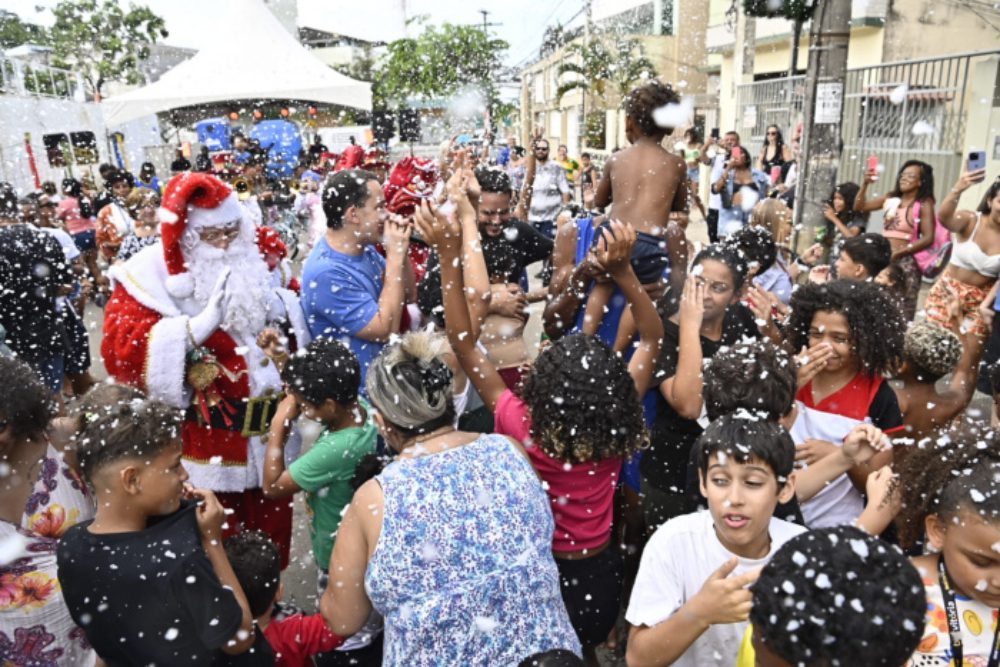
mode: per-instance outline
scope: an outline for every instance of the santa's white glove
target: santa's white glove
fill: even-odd
[[[230,268],[225,268],[217,280],[207,304],[201,312],[189,319],[189,331],[192,341],[196,345],[202,345],[222,324],[224,309],[224,302],[226,294],[226,282],[230,274]]]

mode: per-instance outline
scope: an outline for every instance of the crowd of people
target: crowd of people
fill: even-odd
[[[984,171],[967,172],[938,200],[931,166],[909,160],[881,195],[875,171],[832,192],[813,246],[800,256],[791,248],[798,131],[789,145],[774,126],[755,158],[734,131],[703,139],[694,127],[669,149],[656,110],[681,101],[672,88],[653,79],[625,99],[627,146],[598,167],[586,155],[578,162],[535,132],[526,151],[514,139],[498,150],[471,151],[449,141],[438,160],[405,157],[392,165],[356,146],[351,163],[326,163],[321,146],[303,155],[292,187],[262,179],[264,156],[249,145],[237,168],[214,174],[212,159],[176,161],[165,184],[152,169],[102,168],[103,190],[73,178],[35,194],[0,185],[0,656],[11,665],[597,665],[599,648],[618,653],[631,666],[935,665],[996,663],[1000,641],[1000,436],[1000,328],[993,327],[1000,270],[1000,179],[989,184],[975,211],[958,207],[962,193],[985,180]],[[295,518],[308,522],[319,612],[307,615],[283,597]],[[106,382],[91,374],[90,337],[97,335]],[[692,241],[693,210],[708,225],[709,243]],[[971,407],[977,385],[995,399],[988,411]],[[703,165],[710,169],[707,208],[697,194]],[[869,214],[885,216],[884,232],[866,231]],[[83,325],[87,308],[103,322],[99,332]],[[308,231],[289,247],[288,224]],[[293,498],[300,493],[309,512],[293,514]],[[304,438],[306,421],[319,423],[318,437]],[[301,265],[288,261],[299,245],[307,252]],[[541,314],[541,338],[527,323]]]

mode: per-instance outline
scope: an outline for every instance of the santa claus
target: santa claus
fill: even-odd
[[[292,517],[289,502],[266,500],[261,489],[266,432],[283,390],[278,367],[286,353],[308,343],[308,332],[296,294],[275,284],[257,245],[254,225],[228,185],[205,173],[182,173],[167,184],[160,211],[162,240],[108,271],[116,287],[106,308],[102,354],[109,373],[117,380],[143,389],[151,396],[186,410],[183,433],[184,463],[194,486],[213,490],[232,513],[228,518],[229,530],[260,529],[269,533],[281,546],[286,564]]]

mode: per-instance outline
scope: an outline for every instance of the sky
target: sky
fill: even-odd
[[[506,60],[507,65],[521,65],[537,52],[545,27],[560,22],[565,23],[582,9],[584,0],[461,0],[405,0],[408,16],[427,14],[432,23],[482,24],[480,9],[489,9],[488,22],[500,24],[490,28],[495,35],[509,42],[510,48]],[[196,49],[210,40],[218,30],[238,29],[238,23],[225,20],[225,3],[218,0],[146,0],[135,4],[145,4],[165,19],[170,36],[164,41],[168,44]],[[24,20],[49,25],[53,19],[48,9],[56,5],[56,0],[2,0],[3,8],[19,15]],[[301,7],[308,4],[308,10],[341,8],[349,12],[364,12],[361,16],[347,17],[347,20],[377,21],[378,12],[372,12],[372,3],[353,0],[298,0]],[[36,10],[36,5],[44,8],[40,14]]]

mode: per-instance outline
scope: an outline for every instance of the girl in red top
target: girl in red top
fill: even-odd
[[[631,304],[641,334],[638,348],[628,365],[598,339],[581,333],[561,338],[541,353],[517,394],[510,391],[495,367],[468,333],[472,329],[459,258],[462,246],[459,224],[423,203],[416,220],[423,237],[440,252],[445,317],[449,339],[461,364],[485,403],[495,414],[496,432],[521,440],[548,491],[555,521],[553,550],[561,581],[563,599],[589,662],[596,665],[594,649],[606,639],[615,622],[619,608],[622,582],[622,556],[611,545],[613,501],[623,458],[649,442],[640,399],[648,387],[664,330],[654,306],[635,276],[629,261],[636,234],[630,227],[614,221],[587,260],[597,274],[608,273]]]
[[[896,371],[901,364],[905,326],[902,314],[884,288],[876,283],[837,280],[823,284],[808,284],[797,290],[791,298],[791,313],[786,330],[788,342],[795,350],[807,349],[806,375],[800,374],[800,386],[796,398],[806,409],[870,423],[886,432],[904,425],[896,394],[885,379],[886,374]],[[815,439],[797,445],[797,459],[810,465],[834,451],[834,445]],[[857,466],[848,473],[857,488],[863,493],[868,473],[891,462],[892,450],[878,454],[865,466]]]

